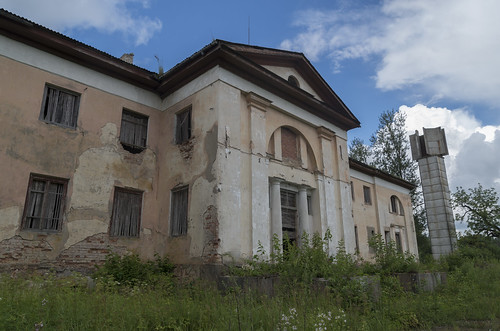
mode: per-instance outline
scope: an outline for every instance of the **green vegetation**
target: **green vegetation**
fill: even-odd
[[[230,271],[243,275],[280,275],[281,285],[275,296],[271,298],[237,288],[221,293],[210,283],[199,281],[181,285],[172,275],[172,266],[166,258],[150,262],[142,262],[134,255],[126,257],[110,256],[107,262],[95,275],[94,280],[77,274],[62,278],[49,274],[41,276],[13,277],[7,274],[0,275],[0,330],[382,330],[429,329],[435,327],[498,329],[500,325],[500,247],[494,239],[486,237],[466,236],[459,240],[460,248],[456,253],[432,265],[418,265],[411,256],[398,253],[392,245],[382,245],[380,238],[372,239],[377,258],[373,264],[359,261],[341,250],[335,257],[328,256],[325,246],[330,238],[303,238],[303,250],[291,245],[284,254],[278,253],[267,258],[263,251],[242,267]],[[449,270],[447,284],[432,292],[413,293],[402,290],[393,273],[418,269]],[[368,296],[362,276],[370,272],[380,279],[380,293],[378,299]],[[325,290],[311,286],[317,276],[330,280]]]

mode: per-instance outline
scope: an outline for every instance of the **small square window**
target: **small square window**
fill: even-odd
[[[371,196],[371,192],[369,187],[365,186],[363,186],[364,200],[365,204],[371,205],[372,203]]]
[[[22,224],[22,229],[26,230],[49,231],[60,231],[62,227],[64,208],[66,197],[66,193],[68,180],[64,179],[40,175],[31,174],[29,182],[25,208]]]
[[[132,153],[139,153],[143,151],[146,147],[147,138],[148,118],[147,116],[124,109],[122,115],[121,127],[120,132],[120,141],[124,149]]]
[[[171,236],[181,236],[187,234],[188,222],[188,185],[171,191],[171,201],[170,222]]]
[[[176,144],[181,144],[187,141],[191,138],[191,115],[192,109],[190,107],[176,114],[176,135],[175,140]]]
[[[117,237],[138,237],[140,230],[141,213],[142,205],[142,196],[143,192],[135,190],[115,187],[112,216],[110,230],[110,235]]]
[[[43,101],[39,119],[48,123],[57,124],[65,127],[76,128],[78,115],[80,96],[78,93],[52,86],[46,84],[45,88]]]

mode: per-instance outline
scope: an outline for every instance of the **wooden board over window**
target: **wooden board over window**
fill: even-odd
[[[297,238],[296,228],[297,208],[297,193],[289,190],[281,189],[280,193],[281,201],[282,223],[283,238],[287,237],[291,242],[295,242]]]
[[[143,192],[135,190],[115,187],[115,191],[113,205],[113,210],[110,231],[110,236],[123,237],[139,237],[141,219],[142,199]]]
[[[191,138],[191,114],[192,110],[190,106],[188,108],[176,114],[176,131],[175,129],[176,135],[175,140],[176,144],[181,144],[187,141]]]
[[[77,124],[80,96],[78,93],[53,86],[47,85],[46,84],[42,106],[39,119],[46,122],[72,128],[76,128]]]
[[[148,118],[147,116],[124,109],[122,115],[121,127],[120,132],[120,141],[124,149],[132,153],[139,153],[145,149],[147,140]]]

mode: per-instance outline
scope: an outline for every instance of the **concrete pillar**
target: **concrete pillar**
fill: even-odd
[[[413,159],[418,161],[428,225],[430,239],[433,257],[437,260],[442,256],[450,253],[456,249],[457,240],[453,214],[450,202],[450,196],[445,166],[443,156],[448,154],[447,145],[444,130],[439,127],[429,129],[423,128],[424,134],[420,137],[417,130],[410,138]]]
[[[277,234],[280,244],[282,241],[282,224],[281,203],[280,184],[281,180],[274,178],[270,179],[270,193],[271,215],[271,237],[270,235],[271,241],[275,234]],[[272,242],[269,243],[272,245]]]
[[[311,236],[310,225],[308,212],[307,199],[307,188],[304,186],[300,186],[298,194],[298,214],[299,218],[298,231],[299,243],[302,244],[301,239],[304,232]]]
[[[250,164],[251,174],[251,200],[252,206],[251,210],[252,232],[252,248],[253,254],[257,254],[259,246],[261,244],[266,252],[270,252],[270,243],[271,241],[269,229],[269,207],[268,166],[266,156],[266,145],[267,141],[266,132],[266,110],[272,102],[252,92],[246,94],[247,106],[250,112],[249,130],[250,134],[251,166]]]

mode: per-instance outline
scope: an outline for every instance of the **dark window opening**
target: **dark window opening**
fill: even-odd
[[[352,181],[351,180],[350,185],[351,193],[352,201],[356,200],[355,199],[354,185]]]
[[[46,85],[45,88],[41,112],[39,119],[46,122],[72,128],[76,128],[78,115],[80,95],[77,93],[52,86]]]
[[[288,82],[292,85],[298,87],[300,87],[300,85],[296,77],[292,75],[291,74],[288,78]]]
[[[171,236],[181,236],[187,234],[188,224],[188,185],[171,191],[171,195],[170,228]]]
[[[312,215],[312,203],[311,196],[308,195],[307,198],[307,207],[308,215]]]
[[[121,127],[120,132],[120,141],[124,149],[132,153],[139,153],[143,151],[146,147],[147,138],[148,120],[147,116],[124,109],[122,115]]]
[[[359,254],[359,245],[358,232],[358,228],[355,224],[354,228],[355,240],[355,245],[356,253]]]
[[[401,237],[399,232],[397,232],[396,231],[395,236],[396,247],[399,252],[402,252],[402,246]]]
[[[376,233],[375,232],[375,228],[373,227],[367,227],[367,233],[368,243],[374,236],[375,238]],[[371,245],[369,245],[369,252],[371,253],[375,253],[375,248]]]
[[[192,110],[190,106],[188,109],[182,111],[176,115],[176,135],[175,140],[176,144],[181,144],[187,141],[191,138],[192,131],[191,122],[191,114]]]
[[[112,216],[110,230],[110,235],[118,237],[138,237],[140,230],[141,213],[142,205],[142,191],[138,191],[134,190],[115,187]]]
[[[369,187],[365,186],[363,186],[364,200],[365,204],[371,205],[372,204],[371,197],[371,192]]]

